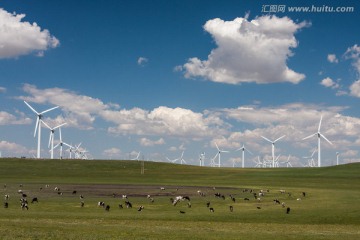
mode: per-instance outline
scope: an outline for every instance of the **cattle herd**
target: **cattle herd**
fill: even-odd
[[[178,211],[180,214],[184,214],[189,210],[185,210],[185,208],[192,208],[191,199],[196,199],[198,207],[199,201],[203,202],[203,207],[213,214],[215,211],[215,205],[219,206],[219,202],[224,205],[226,205],[230,212],[235,212],[235,203],[242,202],[248,203],[252,202],[251,206],[256,207],[256,209],[263,209],[268,206],[270,202],[275,205],[279,205],[280,209],[284,209],[284,213],[289,214],[291,209],[285,202],[287,200],[295,200],[299,201],[306,198],[306,192],[295,193],[293,197],[291,193],[284,190],[280,190],[270,193],[270,190],[238,189],[238,193],[226,194],[217,191],[215,187],[194,191],[193,194],[184,195],[180,195],[177,187],[175,191],[170,191],[165,194],[162,194],[167,191],[165,187],[160,187],[158,191],[163,193],[151,195],[145,192],[140,195],[138,194],[133,196],[125,194],[118,194],[114,193],[108,196],[108,198],[119,198],[119,202],[116,207],[119,209],[128,208],[133,208],[133,204],[129,198],[136,199],[143,196],[147,198],[149,204],[154,203],[156,198],[169,196],[170,203],[174,208],[178,207]],[[4,208],[10,208],[9,199],[12,197],[19,199],[19,207],[23,210],[29,210],[29,204],[27,198],[31,199],[31,204],[37,204],[40,202],[37,196],[27,196],[30,194],[23,190],[23,184],[18,185],[20,189],[11,196],[8,191],[6,183],[4,186]],[[82,194],[78,194],[79,191],[75,190],[68,191],[67,189],[66,194],[75,196],[79,201],[81,208],[85,207],[85,196]],[[97,201],[97,208],[103,208],[106,212],[110,211],[110,204],[105,203],[106,198],[104,201]],[[51,191],[55,195],[61,196],[65,193],[56,185]],[[146,208],[140,203],[136,205],[137,212],[141,212]],[[45,185],[45,189],[51,189],[49,185]],[[218,203],[213,206],[212,202]],[[39,191],[43,191],[42,186]]]

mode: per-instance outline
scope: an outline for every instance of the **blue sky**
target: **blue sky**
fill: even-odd
[[[241,152],[234,152],[244,144],[254,154],[246,156],[245,166],[254,166],[253,160],[271,158],[271,145],[260,136],[274,140],[283,135],[287,136],[276,143],[276,152],[282,162],[289,158],[295,167],[307,163],[303,157],[310,155],[317,147],[317,138],[301,139],[317,131],[319,120],[323,116],[321,131],[334,145],[322,140],[322,165],[333,165],[338,151],[342,163],[359,161],[360,131],[360,112],[359,108],[360,88],[360,52],[358,28],[360,4],[356,0],[339,4],[335,1],[219,1],[25,1],[11,0],[0,2],[0,150],[3,156],[33,156],[36,152],[37,141],[33,136],[35,116],[22,100],[29,102],[36,110],[41,111],[56,106],[60,108],[43,115],[51,127],[67,122],[62,129],[63,141],[73,145],[81,143],[89,152],[89,157],[97,159],[128,159],[136,156],[135,152],[141,151],[141,158],[157,161],[178,158],[184,150],[184,159],[190,164],[198,164],[199,154],[205,152],[205,165],[216,153],[215,143],[231,153],[222,154],[222,166],[241,165]],[[49,130],[42,128],[42,157],[50,157],[47,146]],[[318,7],[318,12],[291,12],[290,7],[313,7]],[[323,12],[325,7],[354,8],[347,12]],[[268,11],[274,7],[285,6],[284,10]],[[58,141],[57,131],[54,139]]]

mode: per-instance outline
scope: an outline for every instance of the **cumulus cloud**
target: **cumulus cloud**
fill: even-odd
[[[320,83],[322,85],[328,88],[336,89],[340,87],[340,85],[332,80],[331,78],[327,77],[328,78],[324,78]]]
[[[148,59],[144,57],[139,57],[137,61],[137,64],[141,66],[144,66],[148,61]]]
[[[359,47],[356,43],[354,46],[348,48],[344,55],[345,59],[352,59],[353,61],[353,65],[359,74],[360,74],[360,45]]]
[[[308,25],[306,22],[296,23],[287,17],[267,16],[258,17],[251,21],[245,18],[237,18],[232,21],[225,21],[218,18],[207,21],[203,28],[210,34],[216,42],[217,48],[213,49],[209,55],[207,60],[201,60],[196,57],[191,58],[182,67],[186,78],[198,77],[202,77],[211,81],[232,84],[238,84],[246,82],[264,83],[285,82],[290,82],[296,84],[304,79],[305,75],[294,71],[287,67],[287,59],[293,55],[292,49],[297,47],[298,43],[294,35],[298,30]]]
[[[25,16],[25,14],[10,13],[0,8],[0,33],[0,58],[15,58],[22,55],[26,55],[32,52],[36,52],[38,56],[43,56],[45,50],[59,46],[59,40],[55,37],[51,35],[47,29],[42,30],[36,23],[32,23],[22,21]]]
[[[18,117],[14,115],[4,111],[0,111],[0,125],[12,125],[25,124],[29,124],[33,121],[29,118],[27,118],[22,116],[18,116]]]
[[[103,155],[107,157],[112,157],[110,158],[116,157],[120,157],[121,154],[121,150],[118,148],[112,147],[114,148],[110,148],[103,151]]]
[[[165,144],[165,142],[163,138],[159,138],[158,140],[153,140],[146,138],[141,138],[139,141],[140,145],[143,146],[149,147],[150,146],[161,145]]]
[[[330,63],[338,63],[338,60],[335,54],[328,54],[327,59]]]
[[[19,144],[11,142],[5,141],[0,141],[0,148],[2,152],[2,156],[4,157],[5,156],[12,157],[18,155],[27,155],[29,152],[29,150],[25,147]]]
[[[358,80],[354,82],[350,87],[350,95],[360,98],[360,80]]]

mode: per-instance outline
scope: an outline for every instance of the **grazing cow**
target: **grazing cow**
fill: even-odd
[[[214,208],[211,207],[209,210],[211,211],[209,212],[214,212]]]
[[[280,190],[280,193],[283,194],[287,191],[284,190]]]
[[[190,207],[191,209],[191,203],[189,201],[187,204],[189,209]]]
[[[290,207],[287,207],[286,214],[289,214],[290,212]]]
[[[178,211],[182,214],[185,214],[185,211]]]
[[[235,203],[236,200],[235,197],[234,198],[231,194],[230,196],[231,200]]]
[[[56,193],[59,195],[63,195],[63,193],[59,191],[59,192]]]
[[[80,195],[80,200],[83,200],[84,198],[84,196],[82,195]]]
[[[24,198],[28,197],[27,196],[27,194],[23,193],[22,196]]]
[[[8,202],[5,202],[4,204],[4,208],[8,208]]]
[[[153,203],[154,201],[154,199],[153,198],[149,198],[150,202]]]
[[[9,195],[7,194],[6,193],[4,198],[6,202],[9,198]]]
[[[233,206],[231,206],[229,208],[231,213],[232,211],[233,213]]]
[[[183,198],[182,196],[182,200],[186,200],[190,201],[190,198],[188,196],[184,196]]]
[[[110,206],[108,205],[106,205],[105,210],[108,211],[110,210]]]
[[[32,198],[32,199],[31,203],[35,203],[34,202],[38,203],[38,199],[39,198],[36,197]]]
[[[143,206],[140,206],[137,211],[141,211],[145,208]]]
[[[206,204],[208,209],[210,206],[210,202],[207,202]]]
[[[122,209],[123,208],[122,204],[119,204],[119,208]]]
[[[261,209],[262,208],[258,206],[257,209]]]
[[[160,190],[165,190],[165,187],[161,187]]]
[[[98,207],[105,207],[105,202],[101,201],[98,202]]]
[[[122,199],[128,199],[127,196],[128,195],[122,195]]]
[[[277,199],[272,200],[274,201],[274,204],[280,204],[280,201]]]
[[[77,194],[77,191],[75,190],[73,190],[72,194],[75,195]]]
[[[285,207],[285,202],[282,202],[281,204],[284,209]]]
[[[297,201],[301,201],[301,198],[297,198]]]
[[[128,208],[132,208],[132,204],[128,201],[125,201],[126,207]]]
[[[80,204],[81,207],[84,207],[84,201],[81,201]]]
[[[249,201],[249,198],[244,198],[244,201]]]
[[[20,199],[22,211],[23,210],[25,209],[28,210],[28,203],[26,199],[24,198],[22,198]]]
[[[54,190],[55,191],[60,191],[60,188],[59,187],[55,187]]]
[[[21,190],[18,190],[18,193],[21,194],[23,193],[23,190],[19,189]]]
[[[306,195],[306,193],[304,192],[302,192],[302,196],[305,197]]]

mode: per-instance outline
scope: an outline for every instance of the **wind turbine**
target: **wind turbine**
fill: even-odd
[[[338,152],[336,152],[337,165],[339,165],[339,157],[340,153]]]
[[[288,166],[292,167],[292,164],[290,162],[290,153],[287,160],[288,161],[283,162],[286,163],[286,167],[290,167]]]
[[[321,167],[321,138],[325,139],[326,141],[332,145],[332,144],[323,134],[322,135],[320,131],[322,119],[322,114],[320,120],[318,128],[318,131],[317,132],[306,137],[301,140],[304,140],[310,138],[313,136],[317,136],[318,138],[318,167]]]
[[[63,145],[65,145],[69,147],[70,153],[70,159],[71,157],[71,149],[74,148],[70,145],[62,141],[62,138],[61,127],[59,127],[59,140],[60,140],[58,144],[54,146],[54,150],[55,149],[60,146],[60,159],[63,159]]]
[[[42,120],[41,121],[50,131],[49,141],[48,146],[49,148],[51,145],[50,153],[51,151],[51,158],[52,160],[54,156],[53,152],[54,148],[54,136],[55,130],[66,124],[66,123],[61,124],[53,128],[52,128]]]
[[[272,145],[272,166],[274,169],[275,165],[275,143],[287,135],[284,135],[282,136],[277,139],[273,141],[272,141],[267,138],[263,136],[261,136],[263,139],[271,143]]]
[[[140,152],[141,151],[139,151],[136,157],[130,160],[139,160]]]
[[[252,155],[252,153],[246,148],[245,147],[243,143],[243,146],[235,151],[238,151],[242,150],[242,168],[244,168],[245,158],[245,150]]]
[[[215,143],[216,147],[218,151],[214,158],[215,161],[216,155],[218,158],[218,162],[216,165],[215,162],[214,162],[214,166],[217,165],[219,166],[217,167],[221,167],[221,153],[228,153],[229,151],[220,150],[216,142]]]
[[[303,157],[304,159],[308,159],[308,165],[306,166],[311,167],[315,167],[315,163],[313,157],[316,151],[316,149],[315,149],[310,156]]]
[[[200,166],[204,166],[205,154],[205,152],[204,152],[200,154],[199,157]]]
[[[38,138],[37,153],[37,158],[40,158],[41,144],[41,125],[43,114],[50,111],[55,109],[59,107],[59,106],[54,107],[41,112],[40,113],[35,110],[32,106],[25,101],[24,102],[37,116],[36,125],[35,123],[34,137],[36,136],[36,132],[38,134]]]
[[[263,162],[261,162],[260,157],[259,155],[258,157],[258,161],[254,161],[255,165],[256,163],[255,167],[261,167],[263,164]]]

